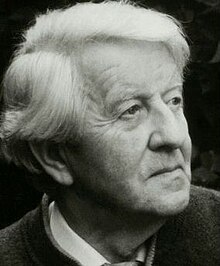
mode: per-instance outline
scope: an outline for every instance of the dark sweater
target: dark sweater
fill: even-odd
[[[155,259],[153,265],[168,266],[180,266],[187,265],[197,266],[201,265],[206,266],[220,266],[220,193],[215,191],[192,187],[191,192],[191,199],[189,205],[184,212],[170,219],[159,231],[156,247]],[[20,266],[43,265],[59,265],[63,266],[72,265],[79,266],[80,264],[62,251],[56,243],[51,234],[49,223],[48,207],[49,201],[47,196],[44,196],[40,207],[24,216],[21,220],[7,228],[0,231],[0,266],[12,266],[16,265]]]

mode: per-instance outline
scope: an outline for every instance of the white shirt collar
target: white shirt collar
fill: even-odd
[[[70,228],[64,218],[60,212],[58,207],[56,203],[52,202],[49,207],[50,222],[50,226],[53,237],[63,250],[80,262],[84,266],[100,266],[105,263],[109,263],[104,257],[83,239]],[[146,249],[143,244],[138,250],[137,254],[134,259],[144,262],[146,257]]]
[[[105,263],[109,262],[99,253],[91,246],[71,229],[60,212],[56,203],[52,202],[49,207],[50,209],[50,225],[52,234],[54,238],[60,246],[63,249],[71,256],[78,260],[83,266],[100,266]]]

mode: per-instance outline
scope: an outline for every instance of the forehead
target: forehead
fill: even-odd
[[[182,83],[182,79],[174,60],[165,45],[161,43],[138,41],[121,41],[116,43],[91,43],[85,48],[82,55],[83,71],[87,78],[94,84],[95,92],[104,96],[110,92],[115,91],[115,93],[119,93],[121,88],[125,93],[127,90],[137,90],[141,93],[145,93],[152,94],[158,90],[162,92],[165,91]]]

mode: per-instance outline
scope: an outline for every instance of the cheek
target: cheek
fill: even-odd
[[[98,171],[103,173],[108,178],[118,177],[119,179],[125,176],[129,179],[129,176],[133,176],[139,165],[147,144],[146,143],[146,139],[144,131],[140,126],[134,130],[130,131],[126,131],[118,130],[112,128],[108,130],[102,135],[100,135],[96,138],[90,138],[90,146],[89,148],[92,152],[89,159]]]
[[[147,133],[143,126],[139,126],[134,129],[129,131],[123,131],[119,133],[114,134],[110,134],[110,138],[107,139],[105,145],[103,146],[107,147],[107,149],[111,151],[111,153],[116,159],[116,161],[120,161],[126,163],[128,166],[133,164],[138,161],[142,156],[145,151],[146,153],[147,141],[148,143]]]

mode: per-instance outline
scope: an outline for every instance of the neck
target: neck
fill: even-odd
[[[72,229],[81,237],[85,240],[109,261],[113,263],[125,260],[127,260],[133,256],[138,247],[146,241],[159,230],[161,226],[165,223],[165,219],[151,215],[136,213],[130,213],[125,210],[115,210],[98,205],[92,202],[83,201],[73,193],[66,192],[64,197],[57,202],[61,212],[71,229]]]

